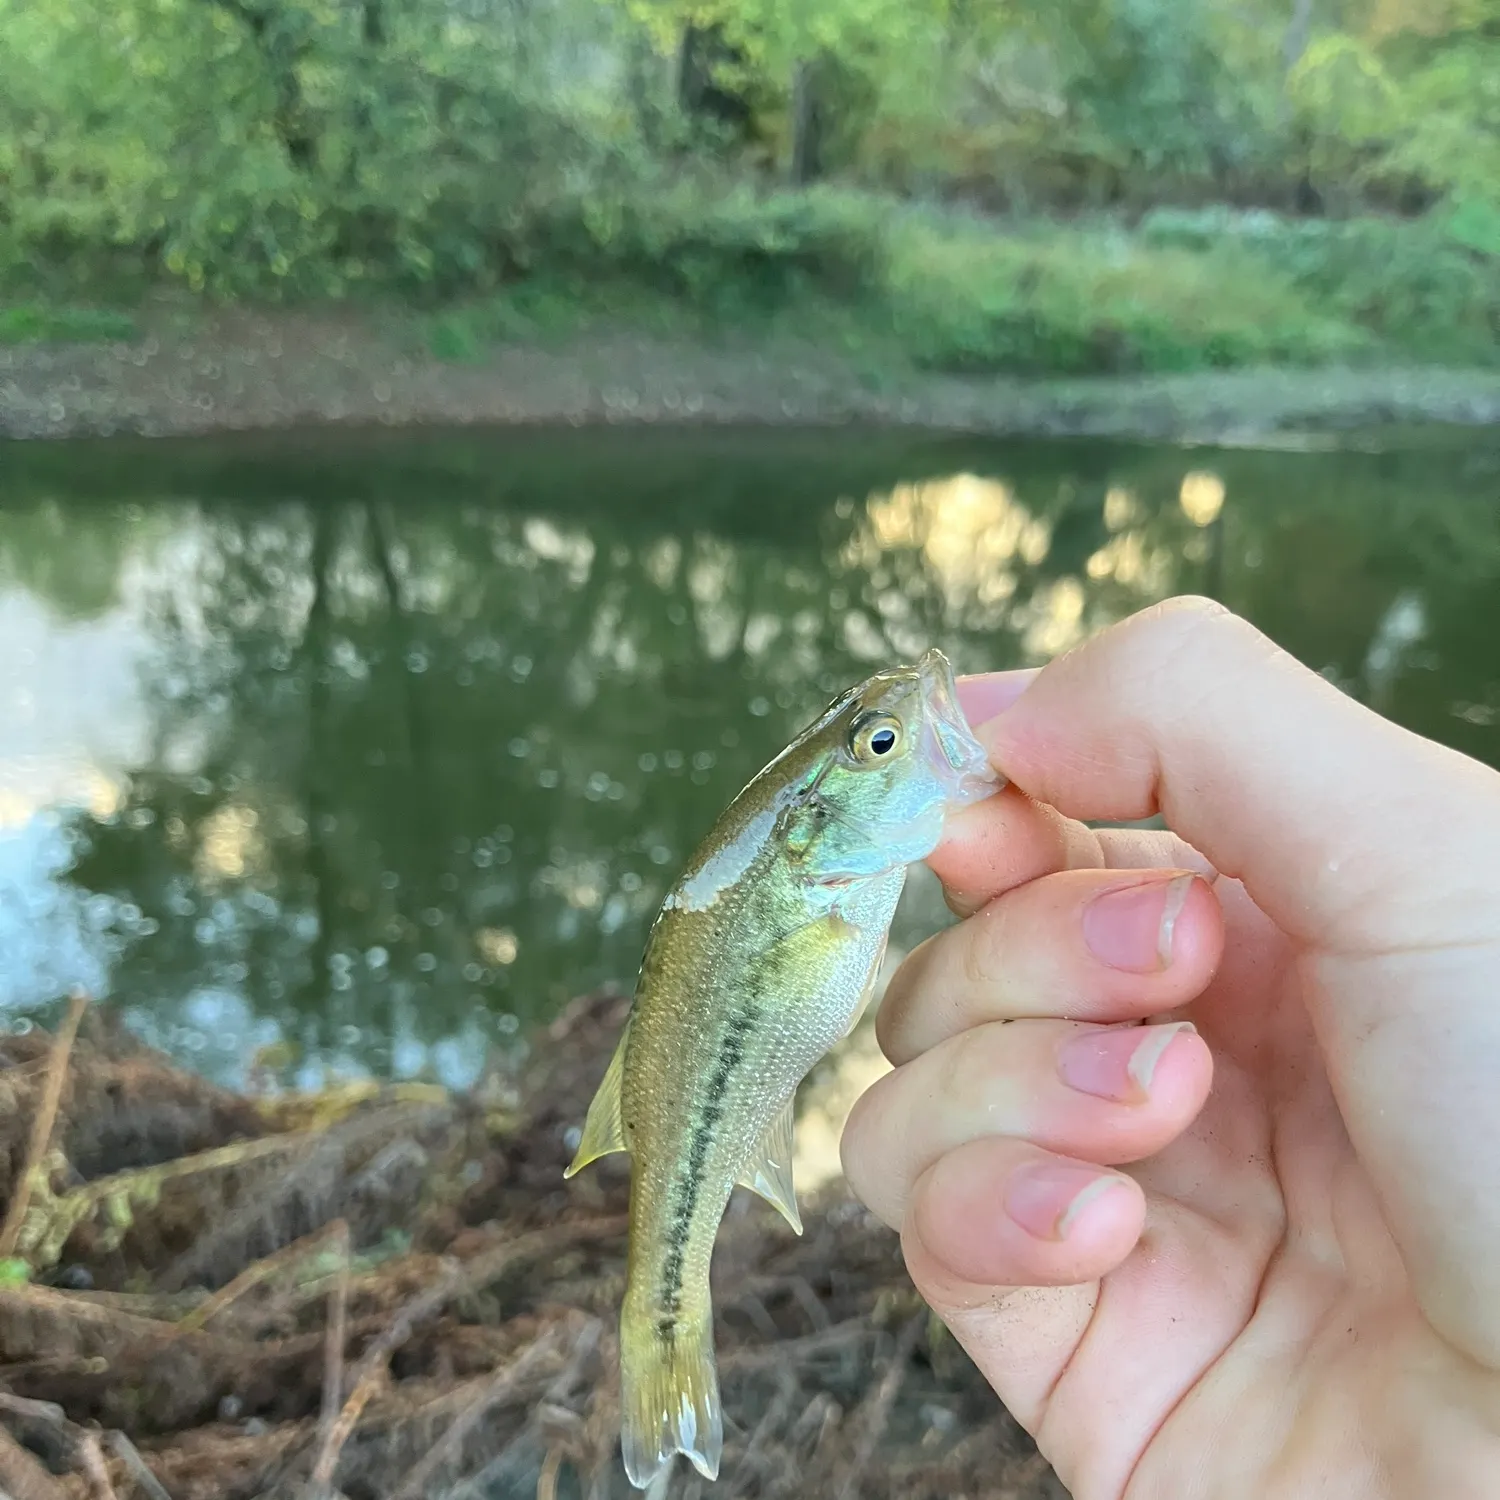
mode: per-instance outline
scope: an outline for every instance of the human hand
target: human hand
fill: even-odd
[[[1497,1497],[1500,1480],[1500,774],[1386,722],[1308,671],[1243,622],[1205,601],[1177,600],[1135,616],[1042,670],[963,681],[964,707],[1009,787],[955,818],[932,863],[963,921],[918,947],[892,979],[876,1027],[894,1068],[859,1100],[846,1127],[842,1157],[851,1186],[900,1236],[915,1282],[1079,1500],[1161,1497]],[[1091,830],[1075,819],[1141,820],[1159,812],[1171,831]]]

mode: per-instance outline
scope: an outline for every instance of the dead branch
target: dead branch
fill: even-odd
[[[599,1319],[589,1319],[578,1333],[568,1362],[535,1403],[529,1420],[511,1442],[476,1475],[470,1478],[463,1492],[476,1495],[508,1492],[508,1486],[498,1480],[514,1468],[528,1441],[539,1439],[544,1455],[539,1485],[546,1476],[549,1462],[553,1465],[551,1482],[554,1487],[564,1459],[575,1455],[579,1445],[577,1430],[583,1425],[572,1411],[564,1405],[581,1377],[584,1367],[598,1345],[603,1329]],[[539,1487],[538,1496],[545,1500],[545,1490]]]
[[[791,1365],[784,1365],[778,1370],[776,1392],[761,1419],[747,1441],[731,1483],[731,1489],[740,1488],[755,1468],[770,1465],[780,1468],[785,1465],[775,1463],[770,1447],[772,1439],[779,1434],[780,1428],[790,1414],[793,1403],[799,1391],[799,1385]]]
[[[525,1066],[500,1124],[482,1102],[362,1087],[262,1106],[229,1094],[200,1107],[190,1077],[153,1058],[121,1107],[104,1082],[126,1067],[79,1025],[43,1167],[80,1139],[92,1142],[84,1186],[55,1196],[53,1176],[33,1188],[17,1245],[57,1245],[75,1211],[83,1215],[63,1254],[97,1278],[97,1288],[0,1287],[0,1385],[0,1419],[13,1441],[0,1455],[0,1500],[100,1500],[99,1447],[121,1500],[306,1500],[313,1491],[406,1500],[502,1493],[604,1500],[621,1489],[614,1326],[627,1265],[623,1206],[629,1181],[618,1171],[592,1196],[561,1185],[566,1137],[591,1098],[628,1003],[597,998],[573,1008]],[[717,1336],[725,1395],[725,1481],[712,1488],[680,1464],[662,1470],[655,1499],[799,1500],[806,1495],[873,1500],[1049,1496],[1044,1463],[955,1345],[915,1360],[917,1301],[895,1241],[838,1189],[803,1203],[809,1234],[794,1242],[747,1213],[725,1219]],[[19,1172],[58,1051],[54,1038],[0,1038],[0,1155]],[[28,1479],[42,1486],[28,1494],[9,1482],[17,1448]],[[146,1105],[170,1098],[188,1126]],[[388,1227],[410,1233],[409,1248],[378,1237]],[[196,1282],[205,1289],[173,1294],[161,1286]],[[341,1255],[309,1259],[334,1240]]]
[[[236,1277],[191,1310],[178,1321],[177,1327],[185,1332],[203,1328],[207,1323],[221,1314],[244,1294],[317,1251],[323,1249],[330,1240],[341,1234],[347,1236],[347,1223],[342,1220],[337,1220],[254,1262]]]
[[[6,1410],[23,1417],[65,1427],[68,1421],[63,1407],[53,1402],[33,1400],[16,1396],[8,1392],[0,1392],[0,1410]]]
[[[469,1406],[457,1415],[437,1442],[408,1472],[393,1492],[391,1500],[422,1500],[429,1492],[430,1483],[443,1465],[459,1455],[465,1439],[473,1428],[493,1407],[506,1398],[548,1358],[561,1346],[561,1330],[555,1329],[544,1335],[525,1350],[515,1362],[497,1371],[490,1383],[478,1392]]]
[[[330,1204],[336,1203],[341,1178],[351,1151],[385,1135],[407,1131],[439,1118],[441,1112],[421,1104],[394,1103],[323,1129],[269,1137],[248,1144],[267,1156],[277,1149],[301,1153],[301,1159],[277,1177],[264,1193],[253,1195],[239,1211],[227,1216],[166,1269],[156,1282],[160,1290],[173,1291],[205,1278],[230,1247],[237,1252],[272,1218],[301,1194],[322,1186]],[[222,1164],[204,1159],[203,1169]]]
[[[78,1464],[88,1484],[93,1500],[119,1500],[109,1476],[97,1432],[83,1431],[78,1437],[77,1456]]]
[[[340,1257],[339,1269],[329,1299],[329,1314],[326,1334],[325,1363],[320,1422],[321,1441],[325,1449],[342,1407],[344,1362],[348,1301],[350,1244],[347,1224],[340,1219],[334,1227],[334,1241]]]
[[[8,1432],[0,1427],[0,1487],[14,1500],[68,1500],[67,1494],[60,1482],[50,1474],[44,1466]]]
[[[536,1493],[536,1500],[556,1500],[557,1481],[564,1455],[559,1448],[554,1447],[549,1449],[538,1478]]]
[[[840,1490],[840,1500],[851,1500],[858,1493],[860,1480],[873,1455],[907,1372],[911,1357],[927,1321],[926,1313],[918,1313],[911,1316],[900,1334],[880,1382],[869,1392],[854,1418],[860,1429],[855,1449]]]
[[[331,1484],[339,1453],[384,1375],[390,1356],[409,1339],[416,1326],[438,1315],[452,1300],[483,1288],[519,1264],[540,1258],[569,1244],[611,1237],[625,1227],[622,1216],[568,1224],[518,1237],[474,1257],[466,1263],[451,1262],[442,1280],[403,1303],[382,1334],[370,1343],[355,1368],[352,1390],[336,1420],[330,1425],[321,1442],[311,1479],[315,1493]]]
[[[69,1062],[80,1023],[90,999],[81,989],[71,995],[68,1009],[56,1036],[49,1061],[42,1098],[34,1119],[24,1167],[0,1228],[0,1258],[14,1256],[32,1192],[44,1172],[43,1163],[49,1152],[58,1109],[67,1077]]]
[[[142,1490],[150,1500],[173,1500],[169,1493],[146,1463],[130,1439],[122,1432],[116,1430],[107,1434],[107,1443],[124,1464],[138,1488]]]

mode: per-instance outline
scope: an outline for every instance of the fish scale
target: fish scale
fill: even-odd
[[[1000,784],[959,710],[949,662],[935,649],[914,666],[887,669],[841,695],[731,802],[689,861],[652,925],[626,1030],[592,1103],[569,1176],[600,1155],[627,1150],[633,1159],[626,1288],[621,1311],[622,1453],[631,1483],[644,1489],[674,1453],[684,1453],[705,1478],[716,1478],[722,1449],[722,1415],[713,1346],[709,1267],[718,1227],[736,1184],[760,1194],[801,1233],[792,1179],[793,1101],[802,1078],[856,1022],[878,972],[909,864],[932,853],[948,812],[993,792]]]

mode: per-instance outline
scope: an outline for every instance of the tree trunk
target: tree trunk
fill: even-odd
[[[797,187],[813,182],[821,173],[819,130],[819,115],[816,84],[817,71],[815,63],[800,59],[794,67],[792,83],[792,126],[790,180]]]
[[[1294,9],[1283,38],[1282,59],[1284,75],[1289,75],[1299,62],[1307,47],[1310,37],[1314,0],[1294,0]]]
[[[272,117],[272,126],[292,165],[302,172],[311,172],[318,163],[318,142],[309,122],[297,67],[305,50],[289,35],[283,18],[271,11],[253,7],[242,0],[218,0],[221,5],[244,23],[261,54],[269,75],[275,98]]]

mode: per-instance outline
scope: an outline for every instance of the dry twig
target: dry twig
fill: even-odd
[[[20,1416],[66,1427],[70,1425],[64,1409],[56,1403],[19,1397],[7,1392],[0,1392],[0,1410],[6,1410]]]
[[[454,1299],[493,1282],[513,1266],[545,1255],[571,1243],[607,1238],[625,1228],[623,1215],[604,1219],[564,1225],[523,1235],[478,1255],[466,1263],[450,1262],[448,1272],[434,1285],[417,1294],[398,1309],[383,1333],[370,1343],[355,1368],[353,1386],[339,1414],[323,1435],[311,1479],[315,1493],[331,1484],[341,1450],[357,1424],[361,1414],[382,1379],[392,1353],[409,1339],[415,1327],[435,1316]]]
[[[428,1494],[431,1481],[445,1463],[459,1455],[465,1438],[485,1415],[508,1396],[542,1364],[561,1345],[561,1331],[554,1328],[524,1351],[517,1360],[496,1372],[491,1382],[478,1392],[471,1404],[458,1414],[425,1455],[413,1465],[394,1491],[390,1500],[420,1500]]]
[[[133,1443],[122,1431],[111,1431],[106,1438],[107,1443],[128,1469],[137,1487],[145,1493],[149,1500],[172,1500],[169,1493],[146,1463]]]
[[[536,1493],[536,1500],[556,1500],[557,1482],[563,1458],[561,1450],[553,1446],[548,1451],[538,1478]]]
[[[856,1417],[862,1424],[854,1452],[840,1488],[840,1500],[850,1500],[858,1493],[861,1476],[869,1463],[905,1378],[911,1357],[927,1320],[925,1312],[913,1315],[902,1330],[881,1381],[868,1395]]]
[[[323,1248],[326,1243],[341,1233],[348,1233],[344,1220],[336,1220],[254,1262],[241,1273],[178,1320],[177,1327],[184,1332],[203,1328],[209,1321],[218,1316],[248,1291],[270,1279],[288,1266]]]
[[[322,1451],[326,1452],[329,1439],[342,1407],[349,1276],[350,1241],[347,1223],[340,1219],[331,1226],[334,1243],[340,1258],[339,1268],[329,1298],[329,1311],[325,1340],[325,1358],[320,1423]],[[321,1480],[324,1487],[331,1482],[332,1468]],[[322,1494],[315,1475],[315,1492]]]
[[[325,1366],[322,1399],[322,1413],[325,1421],[331,1420],[342,1404],[342,1381],[346,1339],[351,1247],[347,1221],[337,1219],[331,1227],[334,1246],[339,1262],[332,1289],[329,1294],[329,1311],[325,1339]]]
[[[24,1419],[43,1422],[57,1430],[66,1440],[95,1500],[117,1500],[103,1457],[99,1433],[70,1421],[61,1405],[16,1396],[8,1392],[0,1392],[0,1408]],[[151,1500],[172,1500],[165,1488],[146,1465],[130,1439],[123,1432],[111,1431],[103,1438],[126,1465],[135,1481]],[[0,1493],[13,1488],[3,1462],[0,1462]],[[25,1500],[20,1491],[15,1491],[15,1500]]]
[[[0,1258],[13,1256],[16,1251],[28,1204],[36,1182],[44,1170],[43,1164],[48,1153],[75,1038],[90,997],[84,992],[76,989],[71,995],[68,1009],[56,1036],[49,1060],[42,1097],[34,1119],[25,1162],[0,1230]]]
[[[97,1432],[83,1431],[78,1439],[77,1456],[79,1466],[90,1488],[92,1500],[119,1500],[110,1479]]]

